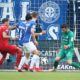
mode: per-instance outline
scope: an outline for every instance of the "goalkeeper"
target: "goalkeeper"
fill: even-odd
[[[77,62],[72,62],[72,58],[74,53],[74,38],[73,40],[74,36],[73,32],[69,30],[68,26],[65,24],[64,23],[61,27],[62,29],[61,42],[61,48],[59,54],[58,52],[56,59],[55,57],[54,68],[53,70],[55,71],[57,67],[60,60],[65,57],[67,58],[67,63],[70,65],[76,67],[74,68],[79,68],[80,70],[80,64],[76,63]]]

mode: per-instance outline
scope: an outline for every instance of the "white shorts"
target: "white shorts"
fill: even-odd
[[[33,42],[31,41],[32,42],[25,43],[23,44],[23,48],[25,53],[31,53],[35,50],[37,49]]]

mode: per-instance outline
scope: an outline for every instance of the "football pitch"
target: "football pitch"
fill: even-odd
[[[0,72],[0,80],[80,80],[80,72]]]

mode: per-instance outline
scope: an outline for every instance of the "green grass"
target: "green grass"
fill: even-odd
[[[80,72],[20,72],[22,73],[16,72],[0,72],[0,80],[80,80]]]

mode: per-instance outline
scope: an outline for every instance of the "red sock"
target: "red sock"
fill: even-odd
[[[25,64],[23,67],[23,69],[29,70],[27,69],[29,69],[29,65]]]

